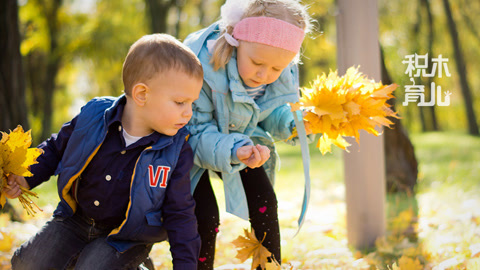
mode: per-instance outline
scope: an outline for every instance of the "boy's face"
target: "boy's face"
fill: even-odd
[[[239,74],[244,83],[245,84],[250,87],[257,87],[261,85],[272,83],[278,79],[284,69],[292,62],[296,54],[292,52],[279,48],[259,43],[240,41],[240,45],[237,49],[237,66]]]
[[[181,128],[187,124],[192,116],[192,103],[198,98],[203,83],[203,79],[193,77],[181,71],[177,71],[170,69],[169,71],[163,72],[155,76],[146,83],[150,89],[147,93],[147,101],[144,110],[144,120],[150,129],[166,135],[172,136],[176,134]]]

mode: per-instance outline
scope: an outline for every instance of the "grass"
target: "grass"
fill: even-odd
[[[281,159],[281,167],[277,174],[277,180],[275,186],[279,203],[279,217],[281,225],[282,245],[282,260],[284,264],[294,266],[299,269],[388,269],[394,263],[402,265],[417,260],[421,265],[421,269],[430,269],[443,263],[445,269],[477,269],[473,267],[480,263],[475,250],[480,248],[480,138],[453,132],[433,132],[411,135],[419,165],[419,177],[415,197],[402,194],[388,195],[386,199],[387,219],[387,233],[384,238],[379,239],[375,248],[369,251],[356,251],[349,246],[346,235],[342,150],[334,149],[332,154],[322,156],[312,143],[310,147],[312,192],[311,201],[304,226],[298,235],[294,237],[297,227],[296,221],[298,216],[303,194],[303,171],[299,148],[279,143],[277,149]],[[216,267],[237,262],[234,258],[236,253],[231,241],[241,234],[243,228],[249,228],[248,223],[222,211],[220,231],[217,243]],[[55,206],[58,201],[55,178],[36,189],[40,196],[37,202],[44,207]],[[158,269],[165,269],[171,267],[168,242],[155,245],[152,255]],[[225,209],[222,182],[214,179],[213,184],[221,211]],[[412,228],[419,240],[408,239],[404,233]],[[236,265],[226,269],[243,269]]]

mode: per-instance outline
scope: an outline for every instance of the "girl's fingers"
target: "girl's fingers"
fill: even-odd
[[[254,168],[258,167],[260,162],[261,162],[261,157],[260,153],[257,148],[258,147],[252,147],[253,154],[252,156],[253,160],[252,160],[254,164],[251,165],[255,166],[252,168]]]
[[[239,148],[238,147],[237,153],[237,157],[240,159],[238,160],[243,160],[248,159],[251,155],[251,146],[243,146]]]
[[[262,145],[258,145],[256,146],[259,151],[261,158],[262,164],[269,159],[270,155],[270,149],[269,151],[268,147]]]

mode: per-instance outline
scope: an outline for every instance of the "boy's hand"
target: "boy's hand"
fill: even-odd
[[[24,177],[12,174],[8,176],[7,185],[3,190],[7,198],[12,199],[16,198],[22,194],[20,187],[21,186],[26,187],[24,188],[30,189],[30,187]]]
[[[237,156],[241,162],[245,164],[249,167],[253,169],[261,166],[269,159],[270,155],[270,151],[268,147],[261,145],[255,145],[257,146],[249,145],[240,147],[237,151]]]

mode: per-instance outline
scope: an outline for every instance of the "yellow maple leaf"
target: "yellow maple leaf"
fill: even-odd
[[[236,258],[240,259],[242,263],[250,257],[252,257],[252,269],[254,269],[260,265],[262,269],[266,269],[267,260],[272,254],[262,245],[263,239],[260,241],[256,238],[253,227],[250,232],[246,228],[244,231],[245,236],[240,236],[231,242],[237,247],[237,253]],[[273,265],[269,265],[270,269],[276,269],[271,267]]]
[[[416,257],[414,261],[412,258],[406,256],[402,256],[398,261],[398,266],[400,270],[422,270],[423,268],[422,264],[419,261]]]
[[[292,110],[296,110],[301,109],[307,112],[304,117],[304,121],[308,122],[313,133],[321,133],[324,135],[319,140],[317,146],[324,155],[327,152],[331,152],[331,145],[334,144],[345,150],[350,145],[342,138],[346,136],[355,137],[358,144],[359,142],[359,130],[364,130],[376,136],[381,134],[375,127],[384,126],[389,127],[394,123],[385,117],[398,117],[394,111],[390,109],[390,105],[386,103],[388,99],[393,98],[392,92],[397,88],[396,84],[387,85],[367,79],[356,67],[349,68],[344,76],[339,77],[337,71],[331,72],[327,75],[323,74],[313,81],[310,87],[301,89],[302,95],[299,102],[291,104]],[[289,139],[298,135],[294,131],[292,135]]]
[[[3,252],[8,252],[12,249],[13,243],[13,242],[15,238],[10,235],[11,234],[0,232],[0,251]]]
[[[29,169],[30,165],[37,164],[36,159],[44,152],[40,149],[34,148],[29,148],[32,142],[31,131],[24,132],[22,126],[18,125],[15,129],[8,134],[2,131],[2,138],[0,141],[0,190],[2,191],[0,197],[0,203],[3,207],[6,201],[5,195],[3,192],[3,188],[7,186],[6,180],[9,175],[13,174],[21,176],[33,176]],[[36,194],[21,186],[22,194],[18,198],[29,214],[35,214],[32,204],[36,206],[34,202],[28,198],[28,195],[36,196]]]
[[[266,267],[265,270],[281,270],[281,266],[275,261],[270,262],[266,263]]]
[[[42,152],[42,150],[37,148],[29,148],[32,142],[31,135],[31,131],[24,132],[23,128],[21,126],[17,126],[10,134],[2,133],[3,134],[0,146],[3,161],[2,168],[5,175],[13,174],[21,176],[32,176],[29,170],[29,166],[36,163],[36,159]]]

